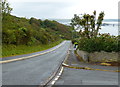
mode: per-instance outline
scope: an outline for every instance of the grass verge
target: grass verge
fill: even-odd
[[[37,46],[33,45],[34,46],[21,45],[15,46],[17,45],[3,45],[2,48],[2,56],[3,58],[6,57],[19,55],[32,53],[35,52],[42,51],[53,47],[61,43],[63,40],[60,40],[49,44],[43,45],[35,45]]]

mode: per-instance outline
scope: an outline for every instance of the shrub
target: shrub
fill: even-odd
[[[28,19],[24,18],[20,18],[12,15],[7,15],[6,17],[2,19],[2,41],[3,39],[2,43],[5,44],[24,45],[22,44],[27,45],[32,45],[41,44],[39,43],[44,44],[48,44],[52,42],[54,42],[61,39],[61,38],[66,39],[70,39],[71,35],[70,28],[72,28],[65,25],[59,23],[55,21],[47,20],[42,21],[41,19],[32,18]]]
[[[2,33],[2,42],[6,44],[12,44],[16,43],[16,39],[15,32],[14,30],[3,30]]]
[[[103,34],[98,37],[93,37],[89,39],[87,38],[81,38],[79,41],[79,46],[78,46],[80,50],[83,50],[88,52],[92,52],[99,51],[97,52],[101,51],[112,52],[112,51],[116,52],[120,51],[120,47],[117,45],[120,45],[118,42],[118,37],[107,35],[109,34]]]

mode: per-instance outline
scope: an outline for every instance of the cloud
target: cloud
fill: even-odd
[[[64,10],[64,9],[72,6],[74,4],[70,3],[58,2],[18,2],[20,3],[17,2],[16,4],[12,5],[14,9],[12,13],[14,14],[15,13],[19,14],[21,16],[27,16],[31,17],[32,16],[46,18],[47,17],[48,18],[52,18],[59,14],[59,15],[63,13],[60,13],[60,11]]]
[[[77,14],[86,13],[91,13],[95,10],[97,10],[97,14],[98,13],[102,11],[105,11],[106,15],[105,17],[108,18],[117,18],[118,12],[117,13],[118,9],[117,11],[118,5],[117,7],[118,3],[119,0],[9,0],[10,3],[13,8],[13,10],[12,14],[16,14],[18,16],[29,17],[33,16],[39,18],[72,18],[75,13]]]

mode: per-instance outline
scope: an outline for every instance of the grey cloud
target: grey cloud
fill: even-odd
[[[59,11],[63,9],[71,6],[73,4],[71,3],[56,2],[23,2],[25,3],[21,2],[23,3],[17,3],[15,4],[19,7],[13,9],[15,10],[12,12],[18,14],[22,16],[22,15],[25,16],[30,16],[28,17],[32,16],[45,18],[46,17],[53,17],[57,14],[55,13],[59,13]]]

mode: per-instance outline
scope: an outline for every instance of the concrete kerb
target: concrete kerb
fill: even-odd
[[[62,63],[61,63],[54,73],[46,80],[45,81],[41,83],[39,87],[45,87],[49,86],[49,84],[54,78],[61,69],[62,65]]]
[[[107,70],[101,69],[97,69],[86,67],[79,67],[71,66],[67,64],[63,64],[64,68],[65,67],[76,69],[80,69],[89,70],[95,70],[102,71],[115,72],[120,72],[119,70]]]
[[[110,70],[98,69],[87,67],[80,67],[72,66],[67,64],[67,60],[69,56],[68,56],[62,64],[64,67],[72,68],[76,69],[80,69],[91,70],[95,70],[102,71],[115,72],[120,72],[120,70]],[[79,56],[77,53],[76,51],[76,55]]]
[[[18,61],[28,59],[38,56],[43,55],[47,53],[49,53],[57,49],[63,45],[66,41],[64,41],[64,42],[54,49],[53,49],[49,51],[47,51],[42,53],[29,56],[17,58],[17,59],[6,60],[4,61],[0,61],[0,64],[13,62],[16,61]]]

